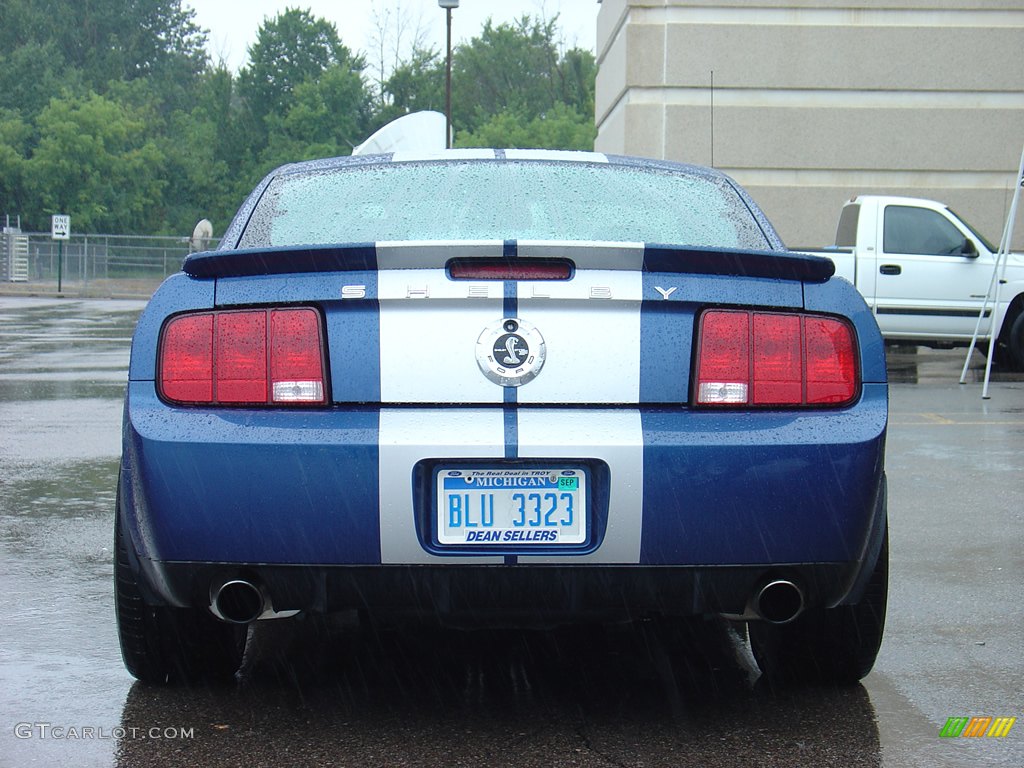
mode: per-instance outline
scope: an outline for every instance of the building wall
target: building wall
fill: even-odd
[[[997,244],[1004,226],[1024,142],[1024,2],[1007,0],[721,0],[703,3],[680,0],[603,0],[598,19],[597,150],[712,165],[731,175],[751,192],[791,246],[831,243],[841,203],[857,194],[897,194],[937,199],[949,204]],[[1024,247],[1024,209],[1015,226],[1015,248]]]

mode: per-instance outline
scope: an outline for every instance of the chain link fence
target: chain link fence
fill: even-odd
[[[179,271],[183,260],[190,252],[189,237],[74,234],[66,241],[53,240],[50,233],[10,233],[2,237],[18,239],[18,251],[28,263],[0,273],[0,290],[38,294],[58,292],[78,296],[149,296],[166,277]],[[218,240],[210,240],[205,246],[211,249],[216,247]]]

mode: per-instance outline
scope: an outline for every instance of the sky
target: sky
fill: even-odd
[[[208,31],[208,49],[213,62],[223,61],[235,72],[246,63],[248,46],[255,42],[258,28],[266,17],[272,18],[289,7],[309,9],[315,16],[325,18],[334,23],[344,44],[351,49],[361,51],[372,61],[373,41],[377,34],[376,18],[390,17],[394,30],[396,19],[403,18],[407,29],[421,31],[427,43],[442,52],[445,45],[445,11],[438,6],[437,0],[184,0],[183,6],[195,9],[197,24]],[[559,24],[566,47],[595,48],[597,14],[600,7],[598,0],[461,0],[460,7],[452,12],[453,44],[476,37],[488,16],[496,23],[515,20],[525,14],[546,19],[559,15]],[[404,37],[408,42],[412,36],[411,32]]]

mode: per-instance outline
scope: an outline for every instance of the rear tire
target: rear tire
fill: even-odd
[[[231,680],[241,664],[247,630],[246,626],[218,622],[202,610],[148,605],[144,600],[139,575],[132,567],[128,540],[122,529],[119,503],[115,529],[115,557],[114,566],[115,598],[118,632],[124,664],[131,675],[144,682],[158,684],[172,682],[193,683]]]
[[[878,559],[859,602],[827,609],[823,608],[808,610],[787,625],[773,625],[762,621],[750,622],[748,628],[753,654],[767,681],[779,683],[810,683],[830,685],[852,685],[869,673],[875,662],[884,630],[888,581],[888,533],[886,529]]]

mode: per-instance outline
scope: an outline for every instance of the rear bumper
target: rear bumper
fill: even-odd
[[[518,610],[583,610],[592,602],[626,612],[739,613],[759,581],[768,575],[798,578],[815,603],[835,603],[848,594],[870,553],[884,508],[880,495],[888,401],[885,385],[866,384],[858,403],[840,411],[712,413],[676,408],[476,408],[336,409],[295,412],[169,408],[156,398],[151,382],[130,382],[125,417],[121,515],[157,603],[208,605],[210,585],[223,576],[250,573],[271,587],[275,610],[356,608],[395,602],[414,613],[464,603],[478,612],[491,604],[503,615]],[[608,466],[607,519],[599,547],[586,554],[537,553],[524,549],[478,554],[439,554],[417,521],[430,516],[414,477],[418,462],[442,459],[502,461],[532,457],[599,461]]]
[[[718,613],[739,615],[747,611],[755,594],[772,579],[785,578],[800,587],[807,605],[833,605],[847,592],[856,574],[857,564],[782,564],[770,567],[693,568],[522,566],[405,566],[345,567],[251,566],[149,562],[143,567],[160,586],[160,603],[170,597],[173,605],[207,607],[217,587],[239,577],[259,587],[276,613],[296,610],[323,613],[355,610],[378,621],[431,621],[462,626],[506,624],[521,626],[591,621],[631,621],[654,615],[681,616]]]

